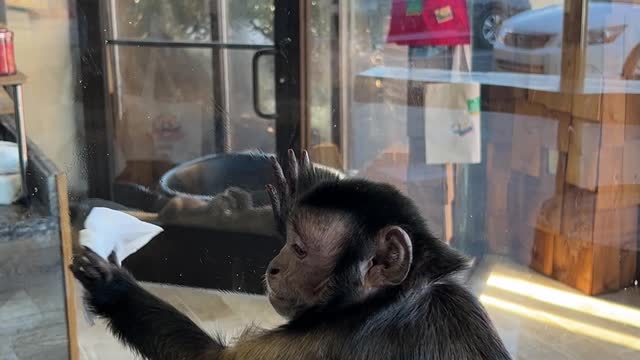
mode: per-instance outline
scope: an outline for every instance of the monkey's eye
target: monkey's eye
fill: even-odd
[[[306,251],[299,246],[298,244],[294,243],[293,245],[292,243],[292,248],[298,257],[303,258],[306,256]]]

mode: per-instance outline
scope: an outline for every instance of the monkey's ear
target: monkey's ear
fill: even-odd
[[[404,281],[407,276],[411,266],[412,260],[412,243],[408,234],[400,226],[388,226],[381,230],[376,237],[376,252],[374,256],[371,260],[369,269],[365,277],[365,286],[371,288],[375,288],[398,285]]]

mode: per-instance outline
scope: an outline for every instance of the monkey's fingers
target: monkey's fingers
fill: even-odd
[[[119,267],[119,262],[116,254],[115,251],[112,251],[108,258],[108,262],[111,264]]]
[[[299,173],[299,166],[297,158],[294,150],[289,148],[288,153],[288,160],[287,179],[289,190],[288,195],[292,196],[296,193]]]
[[[86,255],[86,253],[83,253],[76,256],[73,261],[69,268],[76,278],[87,288],[91,288],[94,283],[103,279],[101,272],[96,268],[92,262]]]
[[[303,174],[309,174],[312,170],[312,165],[311,163],[309,154],[307,150],[303,150],[302,154],[301,165],[301,169],[300,169]]]
[[[272,207],[275,223],[278,231],[283,233],[284,229],[284,217],[282,213],[282,210],[279,198],[276,190],[273,185],[267,185],[266,189],[270,199]]]
[[[289,192],[287,180],[286,179],[282,168],[280,164],[276,158],[272,156],[271,161],[275,179],[275,185],[276,193],[278,196],[281,209],[285,209],[287,205],[287,196]]]
[[[78,258],[79,263],[94,279],[104,281],[110,281],[113,275],[113,270],[115,266],[87,247],[83,247],[83,253]]]
[[[281,207],[280,200],[277,191],[273,185],[269,184],[266,186],[266,190],[271,202],[273,212],[279,216],[280,215]]]

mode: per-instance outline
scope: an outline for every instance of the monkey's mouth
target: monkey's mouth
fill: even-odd
[[[289,307],[292,303],[292,301],[291,300],[285,297],[277,295],[277,294],[272,291],[268,291],[268,298],[271,303],[275,306],[276,304],[280,306],[285,305],[289,305]]]
[[[268,291],[268,297],[269,301],[278,314],[285,318],[289,319],[294,316],[297,310],[296,302],[290,299],[276,294],[272,291]]]

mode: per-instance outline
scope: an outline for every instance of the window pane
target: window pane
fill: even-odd
[[[283,230],[282,214],[308,218],[286,198],[273,202],[266,185],[279,183],[278,194],[291,194],[276,178],[270,156],[308,149],[317,171],[391,184],[413,201],[435,237],[469,258],[471,270],[459,279],[479,299],[514,359],[640,359],[640,159],[640,6],[637,0],[187,0],[183,1],[113,0],[0,0],[0,139],[0,359],[133,359],[136,355],[117,341],[102,319],[93,324],[81,298],[87,292],[67,269],[80,245],[88,245],[106,258],[112,251],[144,288],[177,308],[205,330],[233,336],[252,323],[270,330],[288,321],[273,308],[283,296],[267,297],[269,278],[281,272],[277,262],[267,270],[277,253],[291,253],[306,281],[340,281],[309,262],[308,229],[324,229],[322,241],[335,240],[347,216],[304,222],[308,227]],[[352,293],[377,294],[362,266],[389,265],[374,251],[362,257],[354,282],[372,286]],[[402,220],[397,223],[407,234],[413,251],[419,241]],[[432,278],[425,276],[416,281],[433,287]],[[322,299],[328,298],[314,286],[309,292]],[[340,247],[317,246],[322,254]],[[296,279],[285,279],[284,286],[293,288]],[[394,216],[387,203],[378,206]]]

